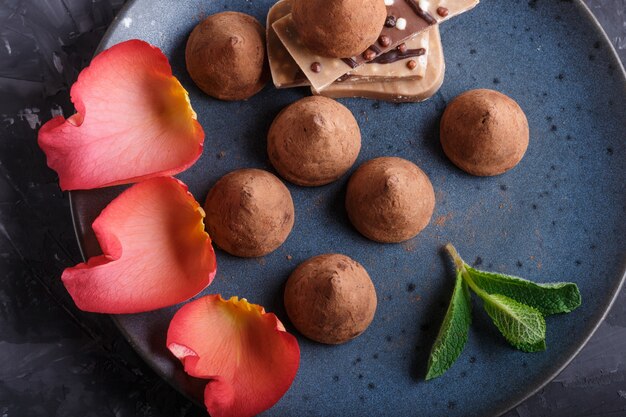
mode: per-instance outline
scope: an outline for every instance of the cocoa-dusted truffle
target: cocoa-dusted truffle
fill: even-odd
[[[359,263],[344,255],[338,254],[327,254],[314,257],[300,264],[289,277],[286,285],[284,299],[286,311],[294,326],[305,336],[319,342],[329,344],[340,344],[352,339],[364,332],[373,319],[377,304],[376,292],[368,273]]]
[[[278,178],[269,172],[257,169],[241,169],[230,173],[221,178],[213,187],[208,194],[204,208],[206,215],[206,227],[213,241],[224,250],[233,255],[243,257],[257,257],[266,255],[278,248],[286,239],[294,225],[294,207],[290,192]]]
[[[348,108],[333,100],[325,97],[313,96],[299,100],[282,110],[271,125],[268,135],[268,153],[271,162],[282,177],[289,181],[302,186],[317,186],[327,184],[339,178],[352,166],[358,155],[361,145],[360,131],[356,120]]]
[[[360,54],[376,42],[381,32],[387,16],[386,8],[383,0],[293,0],[292,16],[301,40],[308,49],[319,55],[328,57],[341,58],[351,57]]]
[[[425,173],[414,164],[404,159],[395,157],[381,157],[367,162],[360,166],[349,180],[346,198],[346,208],[350,219],[355,228],[365,236],[375,241],[386,243],[399,242],[407,240],[417,235],[429,222],[435,206],[435,197],[432,185]]]
[[[444,152],[455,165],[468,173],[479,176],[492,176],[502,174],[517,165],[524,155],[529,144],[529,129],[527,119],[523,111],[515,101],[502,93],[487,89],[469,90],[458,96],[447,107],[440,122],[440,139]]]
[[[249,98],[261,90],[268,79],[268,74],[265,55],[265,30],[255,18],[246,14],[237,12],[222,12],[210,16],[197,25],[192,32],[188,40],[185,53],[187,70],[195,83],[208,95],[223,100],[240,100]]]

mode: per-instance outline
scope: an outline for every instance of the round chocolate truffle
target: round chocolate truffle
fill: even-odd
[[[469,90],[458,96],[447,107],[440,122],[440,139],[444,152],[457,167],[473,175],[480,176],[492,176],[502,174],[517,165],[524,155],[529,144],[529,128],[527,119],[523,111],[515,101],[502,93],[487,89]]]
[[[370,46],[376,43],[385,22],[387,15],[386,7],[383,0],[293,0],[292,11],[292,16],[302,43],[312,52],[325,57],[346,58],[361,54]]]
[[[205,205],[207,231],[217,245],[230,254],[241,257],[259,257],[271,253],[285,241],[294,224],[294,205],[289,191],[283,183],[271,173],[257,169],[241,169],[230,173],[221,178],[213,187],[208,194]]]
[[[405,241],[417,235],[429,222],[435,206],[435,197],[432,185],[426,174],[414,164],[404,159],[395,157],[381,157],[369,161],[360,166],[350,179],[348,185],[346,199],[346,207],[349,218],[357,230],[369,239],[380,242],[389,243]]]
[[[247,99],[261,90],[267,81],[268,75],[265,54],[265,31],[259,22],[253,17],[243,13],[235,12],[223,12],[209,16],[195,27],[188,40],[185,53],[187,69],[195,84],[207,94],[218,99],[231,101]]]
[[[282,110],[271,125],[268,135],[268,152],[271,163],[283,178],[293,183],[304,186],[317,186],[327,184],[341,177],[354,163],[359,153],[361,145],[361,136],[357,121],[347,107],[331,99],[319,96],[312,96],[299,100]]]
[[[344,255],[338,254],[326,254],[311,258],[298,266],[290,276],[286,285],[284,297],[286,311],[293,324],[302,334],[311,339],[325,344],[340,344],[352,339],[363,333],[373,320],[377,304],[377,298],[374,286],[367,272],[359,263]]]

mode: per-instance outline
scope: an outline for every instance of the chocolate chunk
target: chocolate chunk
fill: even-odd
[[[311,70],[316,73],[317,73],[321,72],[322,68],[322,65],[318,62],[313,62],[311,65]]]
[[[449,12],[447,8],[445,7],[438,7],[436,10],[437,14],[442,17],[446,17],[447,16]]]
[[[407,46],[406,43],[401,43],[403,44],[398,45],[397,50],[404,54],[407,50]]]
[[[381,35],[378,40],[379,44],[384,47],[386,47],[390,45],[391,43],[391,39],[386,35]]]
[[[388,16],[387,17],[385,23],[385,27],[392,28],[396,26],[396,17],[392,15]]]
[[[370,61],[376,57],[376,52],[371,49],[367,49],[362,55],[363,57],[366,61]]]
[[[411,69],[409,70],[414,70],[417,66],[417,62],[414,60],[409,60],[407,63],[407,68]]]

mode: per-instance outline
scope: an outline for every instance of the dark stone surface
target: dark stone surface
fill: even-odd
[[[66,91],[90,57],[106,27],[122,4],[124,0],[3,0],[0,4],[0,261],[2,276],[0,283],[0,417],[50,416],[202,416],[205,411],[194,406],[153,373],[127,344],[108,317],[82,313],[76,309],[58,279],[63,268],[78,262],[80,257],[71,225],[67,197],[58,190],[55,173],[45,168],[44,156],[36,145],[36,128],[62,109],[67,115],[73,111]],[[623,291],[608,317],[585,348],[560,376],[505,417],[550,416],[625,416],[626,410],[626,295]],[[602,21],[613,43],[619,47],[621,60],[626,62],[626,6],[623,0],[586,0]]]

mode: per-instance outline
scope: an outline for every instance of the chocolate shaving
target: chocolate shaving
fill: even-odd
[[[374,44],[370,46],[369,49],[376,53],[377,55],[381,53],[381,49],[376,45]]]
[[[423,48],[416,49],[408,49],[402,52],[397,49],[391,50],[379,56],[370,62],[372,63],[383,64],[390,64],[400,60],[412,57],[417,57],[425,54],[426,50]]]
[[[358,63],[352,58],[342,58],[342,61],[352,68],[353,69],[357,68],[358,67]]]
[[[429,25],[433,25],[437,23],[436,19],[427,11],[423,10],[415,0],[405,0],[406,2],[418,16],[428,23]]]

